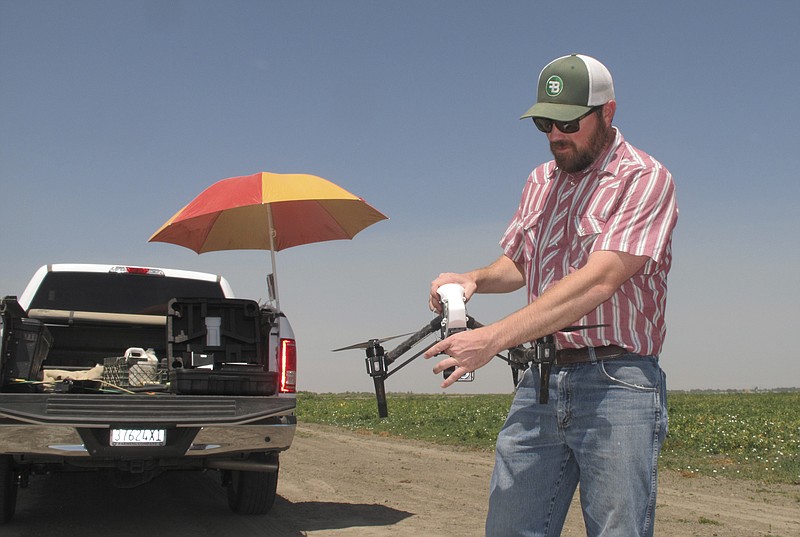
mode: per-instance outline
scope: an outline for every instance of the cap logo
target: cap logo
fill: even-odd
[[[546,94],[550,97],[556,97],[562,92],[563,88],[563,81],[558,75],[553,75],[548,78],[546,82],[545,87]]]

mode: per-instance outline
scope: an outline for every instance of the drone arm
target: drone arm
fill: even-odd
[[[467,316],[467,327],[470,329],[474,329],[483,327],[484,325],[472,317],[471,316]]]
[[[386,361],[387,365],[392,363],[409,350],[416,344],[423,339],[440,328],[443,316],[439,315],[420,329],[419,331],[413,334],[406,340],[399,345],[394,349],[390,351],[386,354]]]
[[[401,369],[420,356],[433,346],[437,342],[432,342],[413,356],[402,363],[396,367],[390,372],[386,374],[385,378],[387,378]]]
[[[439,315],[428,324],[386,355],[386,361],[387,365],[392,363],[409,350],[417,343],[441,327],[442,315]],[[385,377],[387,377],[394,373],[421,355],[436,343],[431,344],[398,366]],[[472,317],[467,316],[466,326],[471,329],[482,327],[483,325]]]

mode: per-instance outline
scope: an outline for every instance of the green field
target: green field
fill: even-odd
[[[753,479],[774,483],[800,484],[800,391],[757,393],[692,393],[670,392],[668,396],[669,416],[669,434],[662,451],[660,467],[679,471],[688,475],[706,475]],[[349,429],[421,440],[472,449],[491,450],[511,401],[512,395],[439,395],[387,394],[389,417],[382,420],[378,418],[375,397],[371,394],[320,394],[303,392],[298,395],[298,417],[300,421],[327,424]]]

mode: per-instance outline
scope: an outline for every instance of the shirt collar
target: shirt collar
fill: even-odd
[[[615,133],[614,140],[608,149],[598,158],[593,166],[597,165],[598,171],[602,173],[606,173],[615,176],[618,174],[623,159],[624,153],[625,140],[621,132],[616,127],[612,127]]]

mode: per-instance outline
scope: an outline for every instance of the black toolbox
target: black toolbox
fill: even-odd
[[[262,370],[256,366],[235,366],[225,365],[220,370],[196,369],[174,369],[170,371],[170,391],[177,394],[267,396],[275,394],[278,380],[276,373]]]
[[[52,336],[44,324],[39,320],[27,318],[26,313],[18,303],[16,297],[5,297],[0,302],[0,346],[2,350],[0,356],[0,381],[3,391],[39,391],[41,387],[40,382],[43,378],[42,365],[52,345]]]
[[[167,350],[169,366],[170,391],[179,394],[212,395],[273,395],[277,389],[277,374],[268,370],[268,351],[271,314],[261,309],[257,302],[244,299],[179,298],[169,301],[167,321]]]

